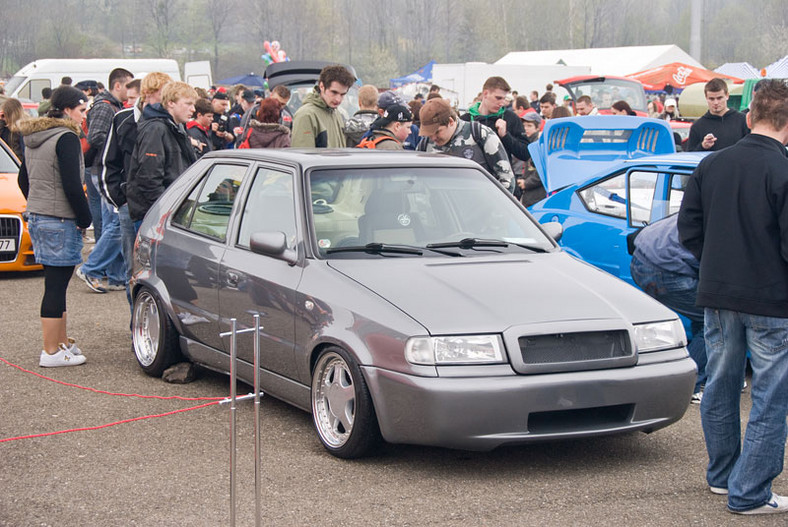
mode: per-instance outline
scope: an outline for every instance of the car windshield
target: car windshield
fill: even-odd
[[[590,96],[596,107],[600,109],[610,109],[613,103],[620,100],[626,101],[633,110],[646,111],[646,104],[645,93],[641,83],[622,79],[614,79],[608,78],[603,82],[596,80],[585,82],[582,81],[574,83],[570,86],[576,100],[581,96],[586,95]]]
[[[315,235],[314,242],[323,256],[363,257],[369,254],[394,253],[400,255],[457,256],[494,251],[512,250],[538,252],[550,251],[554,246],[525,212],[482,172],[472,168],[392,168],[358,168],[338,170],[317,170],[310,173],[311,209]]]
[[[293,114],[301,107],[305,98],[314,88],[315,83],[300,83],[287,85],[291,93],[291,97],[287,105]],[[354,114],[359,109],[358,102],[358,86],[354,84],[349,90],[342,103],[339,108],[345,121]]]
[[[3,143],[0,147],[0,173],[18,173],[19,169],[18,165],[13,158],[11,153]],[[2,143],[1,139],[0,143]]]

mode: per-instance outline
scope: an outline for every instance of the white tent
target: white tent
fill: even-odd
[[[737,62],[735,63],[726,63],[714,70],[716,73],[736,77],[743,79],[760,78],[760,72],[748,62]]]
[[[771,78],[784,78],[788,77],[788,55],[784,57],[767,66],[766,67],[766,77]]]
[[[679,62],[698,67],[704,67],[676,45],[657,45],[655,46],[640,46],[554,50],[510,52],[495,63],[502,65],[559,65],[589,67],[593,75],[617,75],[624,76],[628,74],[675,62]]]

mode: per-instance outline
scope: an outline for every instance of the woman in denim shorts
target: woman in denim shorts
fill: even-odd
[[[44,265],[45,289],[40,312],[43,337],[43,346],[38,364],[43,367],[73,366],[83,364],[86,359],[74,341],[67,336],[66,290],[76,265],[81,263],[82,231],[91,224],[91,216],[81,181],[84,165],[79,137],[81,124],[85,117],[87,99],[81,90],[68,86],[62,86],[52,91],[51,108],[45,117],[25,121],[18,126],[24,138],[25,154],[18,176],[19,186],[27,200],[27,221],[37,263]]]

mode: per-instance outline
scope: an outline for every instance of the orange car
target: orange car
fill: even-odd
[[[42,265],[36,264],[31,241],[26,222],[21,218],[26,206],[26,201],[18,186],[17,179],[19,168],[19,162],[6,144],[0,139],[0,271],[29,271],[42,269]]]

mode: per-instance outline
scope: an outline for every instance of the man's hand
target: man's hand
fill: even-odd
[[[211,125],[211,130],[215,133],[217,133],[219,128],[219,123],[217,122],[212,122]]]
[[[703,140],[701,145],[703,149],[708,150],[712,148],[715,144],[717,139],[713,134],[709,133],[704,136]]]
[[[505,120],[503,119],[498,119],[495,123],[498,135],[502,138],[507,135],[507,124]]]

